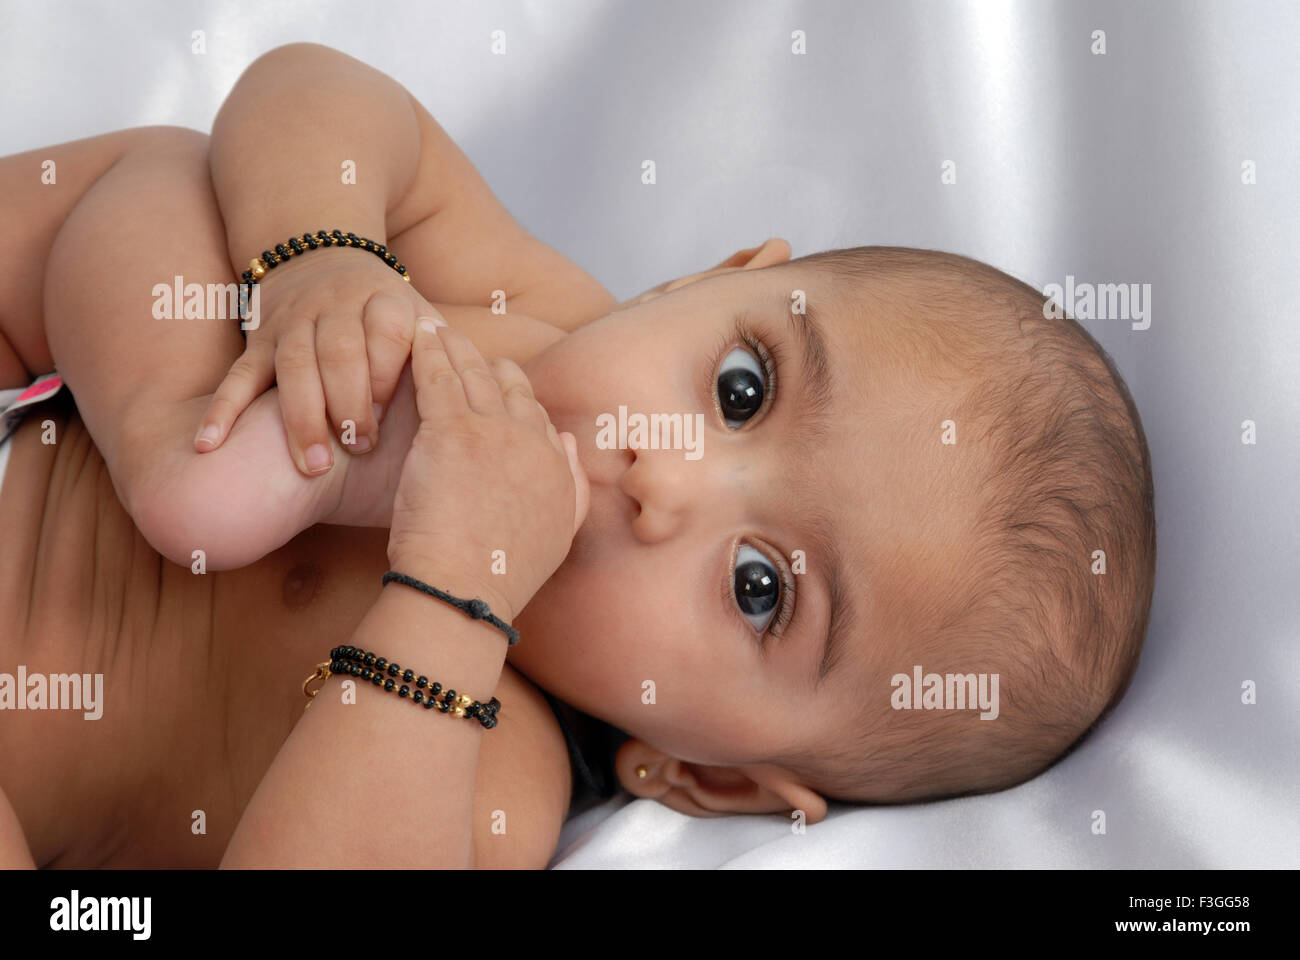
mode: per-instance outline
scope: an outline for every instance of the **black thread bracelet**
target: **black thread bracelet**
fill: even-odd
[[[308,699],[304,712],[321,689],[307,690],[308,685],[315,680],[328,680],[331,675],[344,674],[361,679],[430,710],[478,721],[485,730],[497,726],[501,703],[494,695],[486,705],[452,689],[443,690],[439,682],[430,682],[424,674],[417,677],[413,671],[374,653],[351,646],[338,646],[330,651],[330,660],[317,665],[316,671],[303,682],[303,690]]]
[[[488,604],[476,597],[470,600],[465,600],[444,592],[412,577],[390,570],[383,575],[381,584],[386,585],[392,581],[405,585],[450,604],[474,619],[483,621],[502,631],[507,637],[509,646],[515,645],[520,639],[519,633],[507,623],[491,613]]]
[[[241,332],[243,319],[247,319],[248,305],[251,301],[252,287],[280,263],[319,247],[342,246],[354,247],[372,252],[403,277],[404,281],[411,282],[411,277],[406,268],[385,245],[350,232],[345,233],[337,229],[329,232],[321,230],[315,234],[305,233],[298,237],[292,237],[284,243],[276,245],[273,250],[264,250],[260,257],[254,258],[241,276],[243,283],[240,288],[247,287],[247,298],[242,301],[240,307]]]

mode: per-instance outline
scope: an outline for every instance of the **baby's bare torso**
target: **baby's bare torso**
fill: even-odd
[[[0,714],[0,785],[15,808],[38,866],[93,867],[216,867],[245,806],[303,710],[302,681],[333,646],[346,642],[377,595],[386,565],[387,530],[315,526],[257,563],[239,570],[198,575],[161,558],[140,535],[118,501],[106,468],[69,400],[40,406],[16,432],[0,501],[4,548],[0,553],[0,615],[5,625],[0,652],[4,672],[103,674],[102,716],[92,721],[71,710],[7,710]],[[539,691],[507,664],[495,695],[506,705],[500,726],[483,738],[475,796],[475,847],[479,866],[534,864],[554,842],[568,808],[571,770],[559,727]],[[493,810],[510,810],[513,836],[492,835]],[[58,443],[41,444],[42,420],[55,420]],[[400,771],[359,767],[356,776],[400,777]],[[330,789],[327,782],[312,782],[302,790]]]

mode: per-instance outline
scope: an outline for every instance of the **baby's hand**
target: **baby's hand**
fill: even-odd
[[[378,441],[378,425],[409,355],[416,317],[435,312],[408,281],[373,255],[359,250],[333,248],[314,251],[280,265],[261,279],[260,324],[247,332],[246,348],[215,392],[195,437],[195,449],[203,453],[221,446],[237,418],[254,399],[276,382],[289,449],[298,470],[311,477],[329,471],[333,460],[329,438],[330,425],[344,448],[358,454],[372,450]]]
[[[504,620],[511,621],[562,563],[587,512],[591,493],[572,433],[558,434],[523,371],[510,360],[486,361],[470,339],[444,324],[436,331],[431,321],[421,321],[412,358],[412,375],[420,423],[403,464],[393,500],[388,555],[392,569],[422,579],[464,597],[479,596]],[[500,550],[509,554],[509,572],[496,577],[485,574]]]

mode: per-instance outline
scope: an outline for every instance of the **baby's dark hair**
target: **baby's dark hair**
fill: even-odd
[[[1074,319],[1045,317],[1046,297],[1035,289],[983,263],[944,252],[896,247],[861,247],[812,254],[788,265],[814,268],[827,278],[832,310],[898,316],[898,335],[889,338],[895,361],[955,388],[944,407],[960,431],[958,443],[979,511],[968,546],[952,559],[950,584],[921,584],[920,594],[943,597],[924,611],[907,611],[907,664],[961,660],[990,665],[1001,674],[998,719],[981,721],[978,711],[892,711],[888,675],[864,675],[862,695],[846,708],[844,733],[816,752],[774,759],[828,798],[848,802],[911,802],[1001,790],[1035,776],[1072,751],[1120,701],[1136,670],[1150,613],[1156,552],[1153,486],[1149,454],[1137,409],[1111,358]]]

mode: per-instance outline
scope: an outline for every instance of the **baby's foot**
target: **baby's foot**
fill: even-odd
[[[211,396],[197,397],[169,412],[167,429],[155,428],[153,436],[166,435],[166,442],[152,443],[122,498],[138,527],[154,548],[173,562],[191,567],[201,555],[207,570],[233,569],[254,563],[318,522],[387,528],[391,520],[393,494],[418,421],[408,368],[403,374],[381,425],[379,445],[371,452],[354,456],[334,440],[333,465],[326,474],[309,478],[300,473],[289,455],[276,389],[261,394],[240,416],[223,444],[210,452],[196,453],[191,436]]]
[[[197,397],[168,412],[167,429],[144,457],[137,457],[138,466],[129,483],[129,495],[122,498],[140,531],[155,549],[175,563],[192,567],[201,557],[207,570],[233,569],[250,564],[283,545],[337,505],[346,473],[338,468],[352,458],[340,448],[335,451],[335,468],[321,477],[309,478],[299,473],[289,454],[275,389],[262,394],[242,413],[222,446],[210,452],[195,453],[192,436],[211,396]]]
[[[338,492],[317,518],[316,522],[387,528],[391,524],[393,500],[404,463],[420,423],[408,362],[401,375],[380,426],[380,439],[376,450],[359,456],[337,455],[331,473],[337,473]]]

